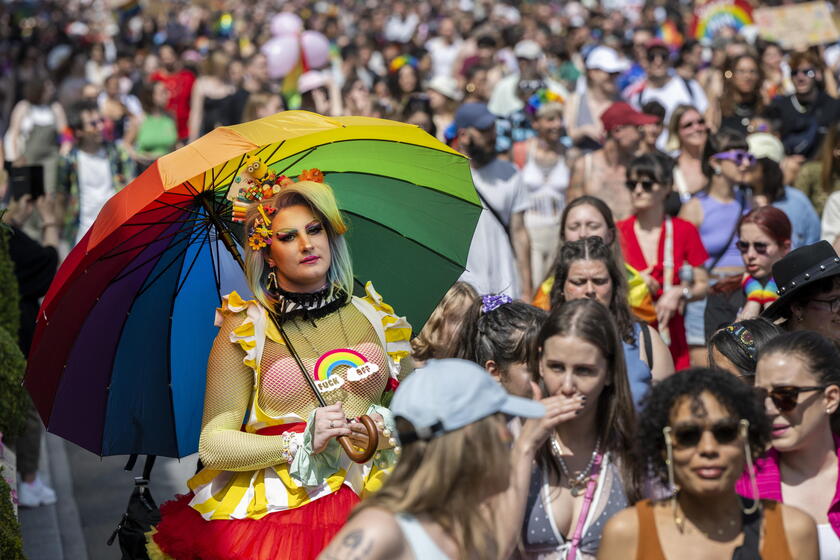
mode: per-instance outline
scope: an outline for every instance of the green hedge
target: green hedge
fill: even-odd
[[[16,340],[4,328],[0,327],[0,433],[11,436],[15,436],[19,434],[23,427],[25,419],[26,401],[26,393],[22,384],[26,364],[25,359],[18,346]]]
[[[9,256],[8,241],[9,230],[0,226],[0,327],[4,328],[16,338],[19,331],[20,316],[18,284],[14,272],[14,266]]]
[[[7,560],[25,560],[20,533],[20,528],[19,523],[14,514],[14,510],[10,497],[10,487],[0,475],[0,558]]]

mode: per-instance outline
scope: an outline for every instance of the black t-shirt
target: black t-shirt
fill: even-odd
[[[816,156],[828,128],[840,118],[840,101],[831,97],[823,91],[819,91],[815,101],[811,103],[801,103],[793,96],[778,96],[771,102],[771,108],[781,122],[780,131],[786,154],[802,154],[808,159],[812,159]]]

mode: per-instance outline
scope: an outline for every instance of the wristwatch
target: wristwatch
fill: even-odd
[[[692,295],[693,295],[689,287],[683,287],[681,297],[687,302],[691,299]]]

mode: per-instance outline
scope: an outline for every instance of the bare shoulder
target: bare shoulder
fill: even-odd
[[[816,559],[818,556],[818,539],[816,525],[812,517],[800,509],[792,506],[781,504],[777,504],[781,511],[785,535],[787,539],[790,551],[797,551],[797,558],[806,559],[811,558]]]
[[[690,222],[696,226],[702,221],[702,207],[699,200],[697,198],[693,198],[683,204],[678,217]]]
[[[405,557],[406,548],[402,533],[392,513],[382,509],[371,507],[363,510],[352,518],[341,530],[322,553],[318,556],[318,560],[360,560],[397,559]]]
[[[630,552],[633,557],[637,548],[639,528],[638,516],[635,507],[629,507],[619,512],[609,519],[604,529],[597,558],[600,560],[623,559],[627,558]]]

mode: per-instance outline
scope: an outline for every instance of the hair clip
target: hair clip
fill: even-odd
[[[254,223],[249,230],[249,235],[248,242],[249,246],[252,250],[257,251],[271,244],[274,233],[270,227],[271,221],[270,216],[276,213],[276,209],[272,207],[266,208],[261,202],[257,204],[257,209],[260,215],[255,219]]]
[[[744,349],[752,360],[756,360],[757,351],[752,333],[744,326],[738,323],[735,323],[724,328],[725,331],[737,341]]]
[[[482,304],[481,311],[485,314],[490,312],[504,305],[512,302],[513,300],[508,294],[488,294],[481,296]]]

